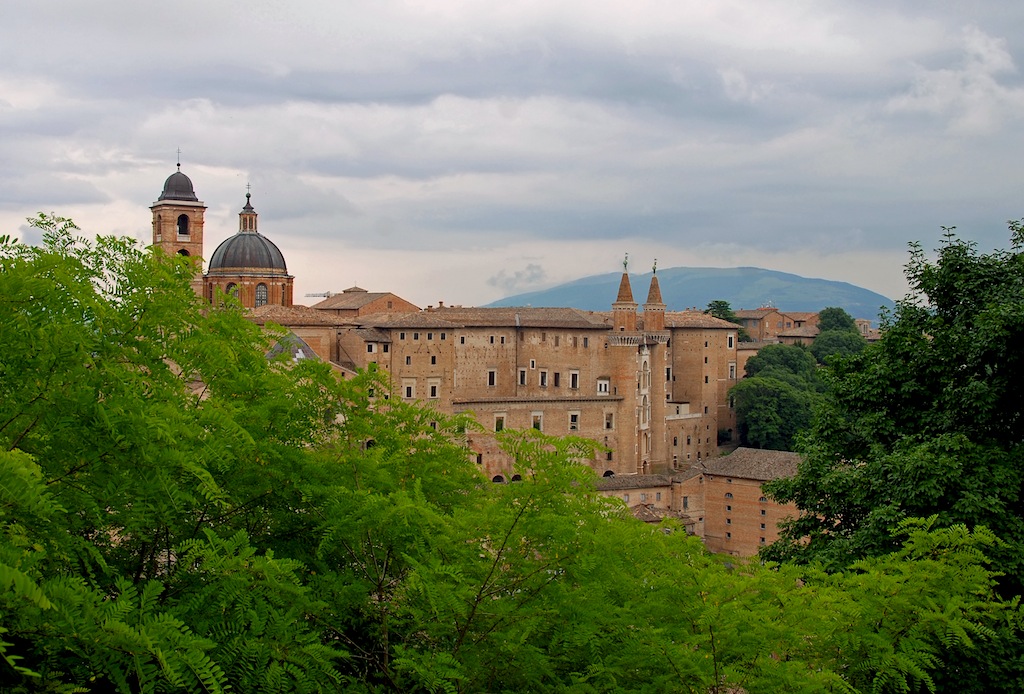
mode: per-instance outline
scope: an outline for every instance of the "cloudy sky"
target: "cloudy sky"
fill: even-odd
[[[393,291],[422,306],[438,302],[476,304],[592,274],[615,271],[628,251],[637,271],[648,271],[655,257],[660,267],[751,265],[852,282],[896,298],[906,292],[902,274],[908,240],[937,245],[941,225],[953,225],[985,250],[1008,245],[1007,219],[1024,217],[1021,168],[1024,152],[1024,4],[1007,2],[771,0],[539,0],[273,1],[6,0],[0,17],[0,232],[33,239],[23,219],[43,210],[74,218],[87,233],[121,233],[149,240],[151,205],[181,152],[181,163],[207,207],[207,253],[234,232],[248,182],[263,232],[283,250],[300,296],[357,285],[373,291]]]

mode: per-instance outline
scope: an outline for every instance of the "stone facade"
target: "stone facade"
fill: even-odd
[[[762,489],[763,482],[795,475],[800,456],[794,453],[740,448],[728,455],[704,461],[685,470],[666,475],[638,475],[601,479],[597,486],[605,495],[621,499],[639,516],[654,522],[665,516],[679,519],[690,533],[701,537],[709,551],[743,557],[756,555],[760,548],[778,539],[780,521],[799,515],[793,504],[779,504],[766,497]]]

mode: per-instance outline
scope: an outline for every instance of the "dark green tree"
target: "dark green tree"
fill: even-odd
[[[712,300],[708,305],[704,312],[717,318],[742,326],[741,320],[737,316],[731,307],[730,302],[723,300]],[[744,327],[739,327],[737,334],[739,341],[746,342],[752,340],[749,334]]]
[[[795,479],[773,482],[769,491],[778,500],[795,502],[803,512],[766,555],[800,561],[816,560],[840,568],[856,558],[890,552],[897,542],[892,530],[902,519],[935,515],[939,525],[988,526],[1001,538],[993,552],[1003,576],[1000,587],[1005,595],[1019,595],[1024,583],[1024,407],[1017,391],[1024,380],[1024,352],[1017,348],[1024,336],[1024,228],[1020,222],[1010,223],[1012,250],[983,253],[948,230],[933,262],[913,243],[906,275],[913,292],[884,320],[882,341],[830,366],[828,395],[803,450],[805,458]],[[1024,653],[1019,645],[1020,632],[1008,626],[997,643],[1018,645],[993,649],[1001,655],[989,663],[965,660],[964,669],[976,676],[1020,683]]]
[[[818,317],[818,324],[819,332],[825,332],[837,330],[858,331],[853,317],[843,309],[839,307],[827,307],[819,312]]]
[[[867,347],[867,341],[859,332],[848,330],[828,330],[818,334],[811,345],[810,350],[819,363],[824,364],[836,355],[844,357],[859,353]]]

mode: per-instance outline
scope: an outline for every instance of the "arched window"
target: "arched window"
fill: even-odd
[[[181,249],[176,253],[181,256],[188,257],[190,256],[189,252],[185,249]]]
[[[263,283],[259,283],[256,287],[255,292],[255,306],[257,307],[266,305],[268,302],[268,292],[267,285]]]
[[[493,484],[494,483],[504,483],[505,481],[503,476],[501,475],[495,475],[492,479]]]
[[[178,216],[177,223],[177,234],[180,236],[187,236],[190,234],[189,225],[189,219],[186,213]]]
[[[229,295],[237,297],[238,295],[238,286],[234,283],[229,283],[225,288],[225,293]]]
[[[612,477],[615,475],[614,471],[610,470],[606,470],[603,474],[602,476],[606,478]]]
[[[518,482],[522,481],[522,478],[520,474],[515,474],[511,477],[510,481],[513,482]]]

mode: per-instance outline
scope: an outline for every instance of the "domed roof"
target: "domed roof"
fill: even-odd
[[[189,178],[178,170],[166,179],[163,189],[158,201],[171,200],[199,202],[194,190],[193,184]]]
[[[283,255],[274,243],[259,233],[240,231],[220,244],[211,257],[209,264],[209,273],[225,274],[229,270],[263,270],[278,274],[287,275],[287,268]]]

